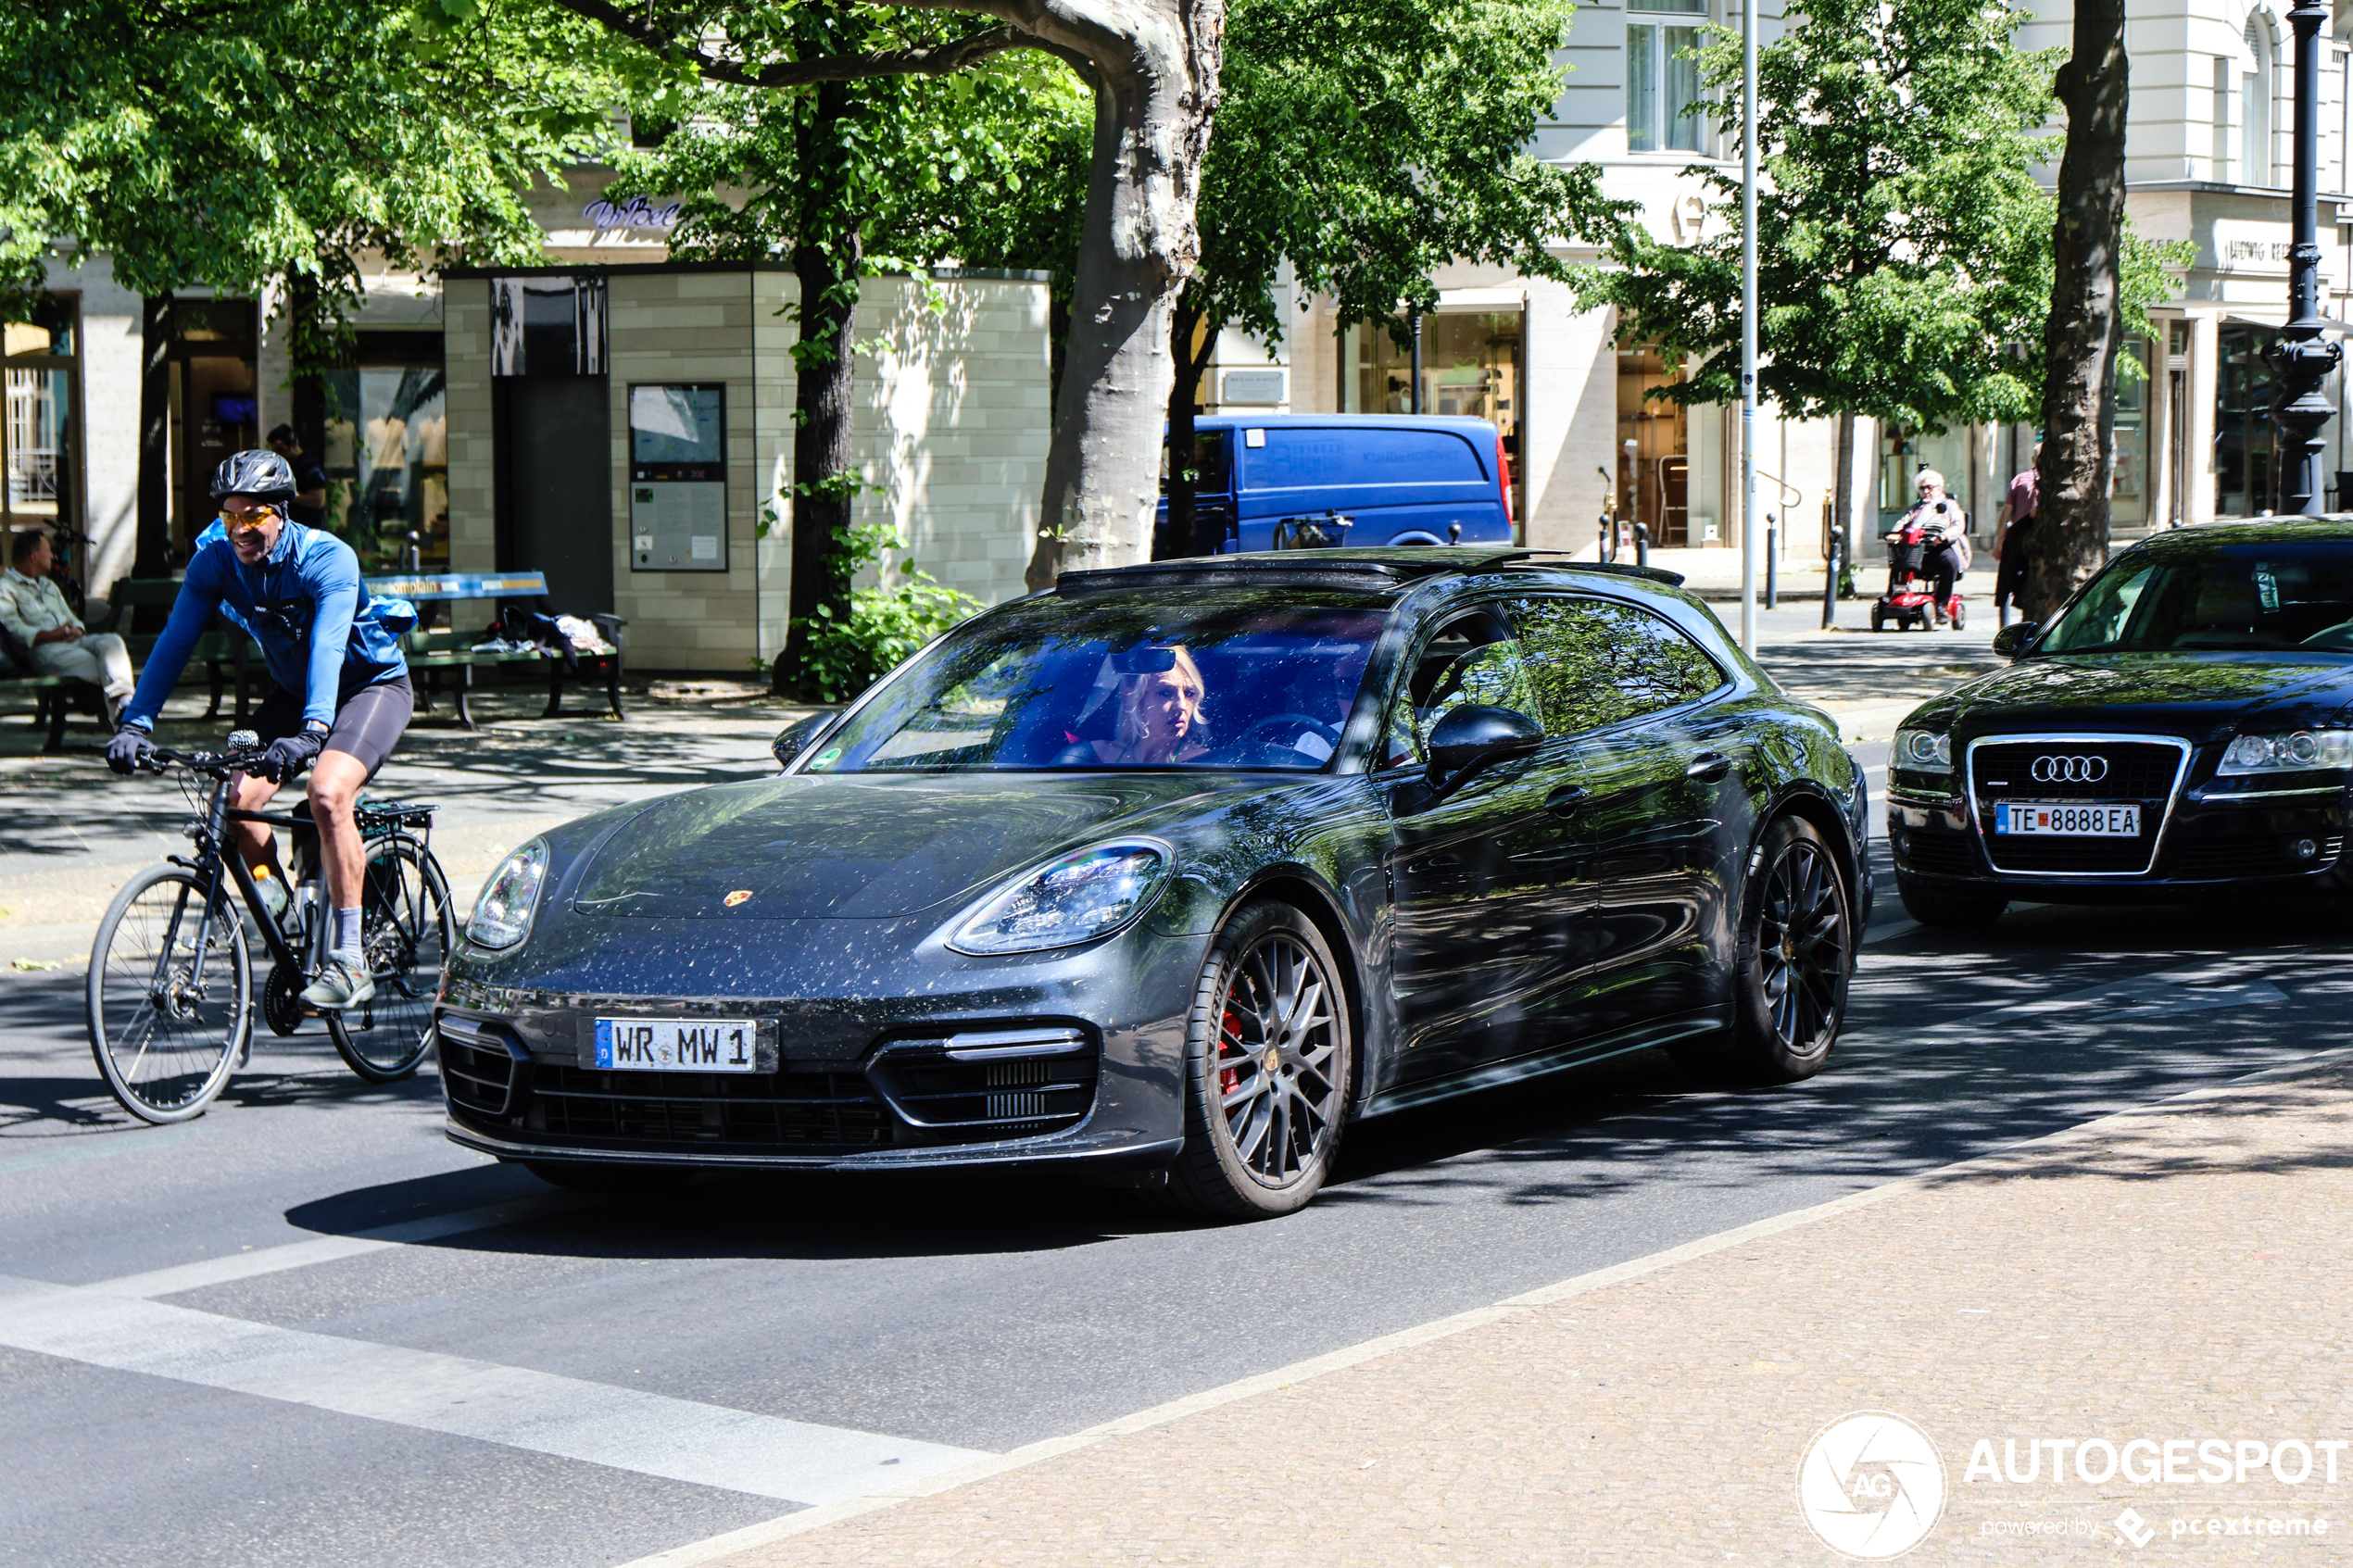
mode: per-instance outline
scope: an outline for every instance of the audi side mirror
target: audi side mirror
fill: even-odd
[[[772,752],[780,766],[787,766],[823,736],[839,716],[837,711],[820,711],[797,721],[779,733],[772,744]]]
[[[2030,621],[2022,621],[1998,629],[1991,644],[1993,653],[2004,658],[2014,659],[2023,653],[2040,630],[2039,623]]]
[[[1429,786],[1440,791],[1453,786],[1478,771],[1502,759],[1528,754],[1543,745],[1542,728],[1527,716],[1507,708],[1476,704],[1457,707],[1441,718],[1429,735]]]

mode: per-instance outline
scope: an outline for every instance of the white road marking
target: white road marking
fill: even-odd
[[[799,1422],[450,1355],[363,1342],[235,1319],[89,1289],[0,1276],[0,1346],[589,1462],[630,1472],[807,1505],[849,1500],[887,1486],[969,1466],[994,1456],[975,1450]]]
[[[396,1223],[346,1236],[330,1236],[107,1280],[82,1287],[107,1295],[133,1298],[150,1298],[370,1253],[398,1246],[422,1243],[478,1230],[548,1216],[600,1201],[585,1196],[547,1192],[475,1209]]]

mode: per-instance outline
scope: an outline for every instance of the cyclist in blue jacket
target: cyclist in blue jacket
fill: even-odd
[[[262,648],[274,687],[259,707],[254,727],[268,750],[236,784],[236,806],[258,810],[284,782],[310,768],[308,799],[316,823],[332,914],[329,961],[302,997],[321,1009],[346,1008],[371,998],[374,990],[359,931],[363,847],[353,812],[359,791],[388,758],[411,715],[414,696],[397,635],[412,614],[402,601],[372,600],[361,581],[357,555],[340,539],[290,521],[296,481],[283,456],[252,449],[230,457],[216,471],[210,492],[221,508],[220,524],[201,536],[165,629],[149,657],[106,758],[117,773],[131,773],[154,752],[153,721],[216,609],[249,632]],[[248,867],[286,887],[272,834],[265,823],[239,822],[232,830]]]

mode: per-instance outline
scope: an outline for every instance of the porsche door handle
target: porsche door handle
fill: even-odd
[[[1583,808],[1590,797],[1590,792],[1583,786],[1569,784],[1554,790],[1546,799],[1545,809],[1552,814],[1564,817],[1572,815]]]
[[[1686,768],[1686,777],[1692,780],[1710,783],[1721,781],[1728,775],[1730,766],[1730,759],[1722,754],[1714,752],[1701,752],[1694,756]]]

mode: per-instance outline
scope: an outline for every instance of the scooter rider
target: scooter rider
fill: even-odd
[[[1917,521],[1922,527],[1924,550],[1921,563],[1933,581],[1934,616],[1940,625],[1947,620],[1955,596],[1957,579],[1969,566],[1968,523],[1965,512],[1946,495],[1944,477],[1936,470],[1923,468],[1914,478],[1919,499],[1895,524],[1898,532]]]
[[[216,471],[210,491],[220,509],[220,524],[201,536],[166,627],[153,650],[106,757],[116,772],[129,774],[153,753],[152,724],[215,609],[248,630],[262,647],[274,687],[258,709],[254,726],[268,750],[235,784],[235,806],[258,810],[285,781],[310,768],[308,797],[317,828],[333,920],[328,963],[302,997],[322,1010],[349,1007],[374,995],[359,931],[363,847],[353,812],[357,796],[395,746],[412,713],[413,695],[397,636],[413,613],[403,601],[370,598],[352,547],[330,534],[293,522],[288,514],[296,494],[291,467],[275,452],[250,449],[232,456]],[[240,853],[258,876],[286,885],[268,824],[240,822],[233,827]]]

